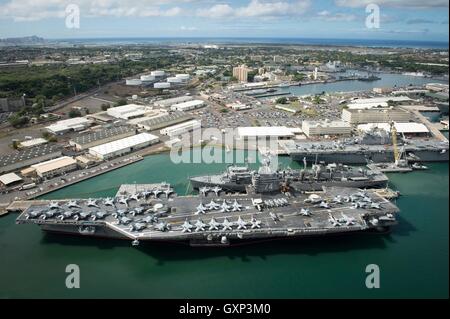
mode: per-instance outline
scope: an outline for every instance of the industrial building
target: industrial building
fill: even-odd
[[[165,108],[172,106],[172,105],[181,103],[194,100],[193,99],[193,97],[189,96],[182,96],[178,97],[167,99],[156,101],[154,103],[155,106]]]
[[[192,100],[194,101],[189,101],[177,104],[172,105],[171,108],[172,111],[188,111],[200,108],[205,106],[205,102],[201,100]]]
[[[353,101],[347,105],[348,109],[368,109],[380,107],[386,107],[390,106],[389,103],[403,104],[415,101],[406,96],[390,96],[388,97],[382,97],[363,99],[357,99]]]
[[[90,154],[102,160],[106,160],[112,158],[127,154],[139,149],[155,144],[159,142],[159,138],[157,136],[147,133],[140,133],[142,134],[134,135],[129,137],[93,147],[89,149],[89,154]]]
[[[127,105],[110,108],[106,111],[108,115],[118,119],[122,119],[127,120],[144,116],[145,115],[147,111],[147,107],[143,105],[129,104]]]
[[[352,124],[377,123],[384,123],[393,121],[398,122],[409,122],[411,119],[411,114],[407,111],[401,108],[376,108],[372,109],[344,109],[342,112],[342,120]]]
[[[197,120],[194,120],[190,121],[179,124],[172,126],[167,127],[161,130],[160,133],[162,135],[166,135],[170,137],[171,139],[177,137],[181,135],[201,128],[201,122]]]
[[[92,122],[88,119],[84,117],[78,117],[76,118],[75,118],[59,121],[54,124],[47,127],[46,128],[47,131],[52,134],[56,135],[60,135],[64,134],[68,132],[80,131],[84,130],[90,126],[91,126]]]
[[[194,118],[190,115],[180,111],[176,111],[171,113],[165,113],[150,117],[145,117],[137,119],[132,120],[127,123],[131,124],[148,131],[152,131],[160,129],[180,123],[188,121]]]
[[[1,175],[0,178],[0,185],[6,186],[10,186],[20,182],[22,181],[22,178],[16,174],[14,173],[7,173],[9,174]]]
[[[157,89],[167,89],[171,88],[171,83],[165,82],[156,82],[158,83],[154,83],[154,88]]]
[[[329,135],[333,136],[340,135],[351,135],[352,129],[351,125],[347,122],[341,121],[332,121],[326,120],[324,121],[303,121],[302,126],[302,130],[306,136],[310,137],[315,136],[320,136]]]
[[[142,85],[142,80],[138,79],[127,79],[126,81],[126,85],[129,86],[138,86]]]
[[[63,174],[77,169],[77,161],[71,157],[65,156],[37,164],[31,166],[35,171],[38,176],[42,178],[49,178]]]
[[[46,144],[39,146],[0,156],[0,173],[4,173],[18,170],[22,168],[30,166],[34,164],[59,157],[63,154],[60,146],[50,144]]]
[[[284,127],[239,127],[237,130],[237,137],[243,140],[255,139],[270,139],[275,138],[281,140],[294,139],[295,135],[291,128]]]
[[[28,148],[35,147],[40,145],[47,144],[48,142],[46,139],[42,138],[38,138],[34,139],[31,139],[20,142],[19,147],[20,148]]]
[[[136,134],[136,131],[133,127],[125,125],[118,126],[114,126],[110,128],[104,129],[98,131],[92,132],[86,134],[80,135],[72,139],[69,143],[70,145],[75,147],[79,151],[84,150],[92,147],[110,142],[127,137],[131,136]]]
[[[430,133],[429,129],[425,125],[421,123],[407,122],[409,123],[399,123],[395,122],[394,125],[397,132],[399,134],[410,136],[428,136]],[[371,131],[375,129],[381,129],[387,132],[391,131],[391,123],[369,123],[367,124],[362,124],[357,127],[359,131],[366,132]]]
[[[151,74],[152,76],[157,77],[161,77],[165,76],[165,71],[157,70],[156,71],[152,71]]]

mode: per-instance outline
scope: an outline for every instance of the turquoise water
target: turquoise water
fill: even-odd
[[[278,241],[228,248],[210,249],[194,248],[178,245],[147,244],[137,248],[131,247],[129,242],[50,235],[41,232],[38,227],[30,225],[14,226],[14,214],[0,219],[0,298],[30,297],[91,298],[264,298],[378,298],[429,297],[448,298],[448,234],[449,192],[448,164],[429,164],[431,170],[391,176],[392,186],[404,194],[396,201],[401,209],[400,223],[390,235],[364,235]],[[149,157],[143,161],[50,194],[46,198],[88,197],[113,195],[121,183],[150,183],[164,180],[173,184],[179,193],[184,194],[188,189],[185,177],[210,172],[220,172],[226,165],[172,164],[168,156],[163,154]],[[69,264],[78,264],[81,271],[81,289],[71,290],[65,288],[65,267]],[[365,287],[365,267],[369,264],[378,264],[381,272],[381,289],[370,290]],[[292,163],[285,157],[281,164],[299,168],[298,163]]]

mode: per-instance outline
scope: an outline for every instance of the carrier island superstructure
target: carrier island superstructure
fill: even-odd
[[[371,190],[362,190],[354,188],[325,188],[321,191],[311,193],[299,192],[287,185],[280,184],[278,179],[267,176],[260,176],[247,190],[246,194],[226,193],[219,187],[204,188],[199,195],[189,196],[178,196],[168,184],[135,185],[123,186],[126,191],[120,190],[115,198],[51,201],[32,203],[17,217],[17,224],[37,224],[45,231],[77,235],[130,240],[134,246],[146,241],[184,242],[194,246],[225,246],[236,243],[268,239],[353,233],[376,231],[384,232],[397,223],[396,215],[399,211],[396,205]]]

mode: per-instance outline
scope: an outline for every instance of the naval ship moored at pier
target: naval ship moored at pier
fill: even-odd
[[[315,191],[322,190],[323,187],[343,187],[366,188],[379,188],[386,187],[388,183],[388,177],[380,171],[366,168],[358,168],[340,164],[330,164],[326,165],[322,163],[314,164],[309,169],[305,160],[304,163],[304,168],[297,170],[292,169],[280,170],[271,173],[267,164],[263,165],[258,171],[255,171],[243,166],[229,166],[225,172],[221,174],[199,176],[190,178],[190,183],[194,189],[199,190],[205,187],[211,187],[220,186],[224,191],[245,192],[249,185],[262,174],[272,174],[281,182],[287,182],[298,191]]]
[[[285,144],[285,149],[292,159],[296,161],[305,161],[314,163],[321,162],[332,163],[355,164],[381,163],[394,162],[394,148],[390,136],[383,131],[376,131],[367,133],[361,137],[351,138],[334,141],[300,142],[291,141]],[[407,160],[411,162],[443,162],[449,160],[449,143],[432,138],[426,139],[400,139],[398,146],[404,153]]]

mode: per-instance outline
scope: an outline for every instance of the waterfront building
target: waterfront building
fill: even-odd
[[[108,143],[89,148],[89,154],[90,154],[102,160],[107,160],[116,157],[124,155],[157,143],[159,142],[159,138],[157,136],[147,133],[143,133],[135,135],[122,139],[118,140]]]
[[[38,176],[42,178],[49,178],[63,174],[77,169],[77,161],[71,157],[65,156],[37,164],[31,166],[35,171]]]
[[[306,136],[310,137],[317,136],[331,135],[332,136],[340,135],[347,136],[351,135],[352,129],[351,125],[347,122],[341,121],[332,121],[326,120],[324,121],[303,121],[302,126],[302,130]]]
[[[422,136],[424,137],[429,136],[430,132],[428,128],[424,124],[411,122],[405,123],[401,123],[395,122],[394,125],[396,130],[398,134],[401,134],[407,136]],[[387,132],[391,132],[391,123],[368,123],[364,124],[358,125],[357,129],[362,132],[370,132],[376,129],[380,130],[381,129]]]
[[[267,139],[276,138],[280,140],[294,139],[295,135],[292,129],[285,127],[239,127],[237,130],[237,137],[242,140],[246,140],[253,139],[251,140],[262,139]]]

